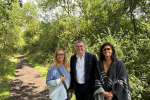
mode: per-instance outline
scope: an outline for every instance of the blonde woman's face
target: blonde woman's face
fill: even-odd
[[[60,50],[61,51],[58,51],[56,55],[57,57],[58,62],[63,62],[64,58],[64,51]]]

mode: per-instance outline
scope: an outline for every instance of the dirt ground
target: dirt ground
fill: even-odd
[[[41,77],[39,72],[30,64],[29,63],[28,61],[24,59],[24,57],[23,53],[21,53],[18,58],[17,60],[16,71],[15,77],[12,79],[10,84],[12,88],[11,87],[11,92],[8,98],[8,100],[50,100],[48,99],[49,95],[49,90],[47,85],[46,87],[46,83],[43,77]]]

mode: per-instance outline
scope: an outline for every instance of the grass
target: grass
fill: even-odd
[[[34,62],[30,59],[29,58],[27,55],[29,54],[24,54],[24,59],[28,60],[30,64],[32,64],[34,67],[35,68],[40,72],[42,77],[44,77],[45,81],[46,80],[47,70],[48,72],[48,67],[44,67],[41,65]],[[74,94],[73,95],[73,96],[71,100],[76,100],[76,98]]]
[[[17,60],[17,56],[16,54],[12,60],[12,58],[10,59],[9,60],[10,56],[6,56],[1,59],[0,60],[0,70],[1,68],[0,73],[0,100],[5,100],[9,99],[7,98],[10,93],[10,88],[11,90],[10,84],[10,80],[14,77],[15,73],[16,66]]]

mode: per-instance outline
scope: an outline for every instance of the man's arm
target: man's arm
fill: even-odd
[[[74,86],[73,81],[74,83],[73,79],[74,81],[73,77],[74,79],[73,75],[73,71],[72,60],[72,55],[70,59],[70,63],[71,73],[70,71],[71,77],[71,85],[69,89],[72,89],[73,91]]]

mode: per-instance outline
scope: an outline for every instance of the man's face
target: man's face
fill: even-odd
[[[85,50],[85,46],[83,42],[78,42],[80,43],[76,43],[75,47],[77,54],[83,54]]]

